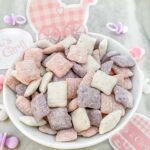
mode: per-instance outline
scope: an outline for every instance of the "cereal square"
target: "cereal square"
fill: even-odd
[[[35,61],[36,64],[39,68],[41,66],[41,62],[43,58],[43,54],[41,49],[36,48],[33,48],[26,50],[24,54],[24,60],[31,60]]]
[[[116,87],[115,85],[114,92],[116,101],[120,103],[124,106],[128,108],[132,108],[134,103],[132,94],[130,94],[132,93],[127,90],[117,85]]]
[[[87,69],[83,67],[83,66],[76,63],[74,63],[73,66],[72,70],[78,75],[78,76],[83,78],[87,72]]]
[[[61,77],[62,77],[67,74],[67,71],[68,73],[71,68],[72,68],[73,64],[65,58],[62,54],[58,53],[56,54],[46,63],[46,67],[53,72],[56,76]]]
[[[85,34],[82,34],[79,39],[77,43],[77,46],[81,48],[84,48],[88,50],[88,54],[92,54],[93,51],[96,43],[96,39]]]
[[[125,113],[125,108],[119,103],[115,101],[115,99],[114,95],[109,95],[109,96],[102,93],[101,96],[101,112],[104,114],[108,114],[116,110],[121,110],[122,114],[122,117]]]
[[[74,128],[77,132],[80,132],[88,129],[89,127],[90,129],[90,120],[89,119],[86,111],[85,108],[79,108],[77,109],[71,113],[72,121]]]
[[[43,94],[39,94],[37,95],[32,99],[31,104],[31,108],[34,116],[37,120],[41,120],[43,117],[47,116],[50,110],[47,103],[45,96]]]
[[[102,119],[102,115],[100,111],[99,110],[91,109],[87,109],[87,113],[90,120],[91,125],[98,127],[99,127],[100,123]]]
[[[31,104],[30,100],[22,96],[18,96],[16,100],[16,106],[20,111],[21,112],[25,115],[30,116],[32,115]]]
[[[134,59],[128,56],[122,55],[117,55],[119,56],[115,56],[110,59],[113,61],[114,61],[114,63],[120,67],[133,67],[135,65],[135,61],[133,60]]]
[[[67,98],[70,100],[76,98],[77,94],[77,90],[79,85],[81,81],[81,78],[68,78],[66,79],[67,83]]]
[[[47,95],[48,93],[48,97],[47,100],[48,98],[48,103],[49,107],[65,107],[67,104],[67,81],[61,81],[57,82],[52,82],[48,84],[48,90]]]
[[[9,74],[7,74],[6,79],[6,83],[9,88],[15,92],[16,92],[16,89],[17,85],[21,84],[20,83],[18,80],[11,75]]]
[[[92,87],[96,88],[101,91],[105,93],[106,95],[110,95],[113,89],[117,82],[117,78],[113,76],[108,75],[105,73],[99,70],[98,70],[94,75],[91,85]]]
[[[87,49],[82,48],[75,46],[77,45],[72,45],[70,48],[69,52],[67,56],[68,59],[72,61],[76,61],[75,62],[83,64],[87,62],[87,59],[88,53]]]
[[[100,65],[91,55],[88,55],[88,59],[86,64],[83,65],[84,68],[88,71],[98,71],[96,70],[100,69],[101,66]]]
[[[53,130],[58,130],[71,128],[72,127],[71,118],[69,114],[68,113],[66,108],[53,108],[55,109],[50,109],[50,113],[48,115],[48,119],[50,126]]]
[[[71,129],[67,129],[58,131],[56,137],[56,141],[60,142],[64,142],[76,140],[77,138],[77,133],[72,127]]]
[[[100,108],[100,99],[101,101],[100,95],[100,91],[98,90],[85,85],[81,85],[78,90],[77,92],[78,96],[77,98],[78,100],[78,104],[80,107],[84,107],[98,109]]]
[[[17,95],[23,96],[27,88],[27,86],[23,84],[20,84],[16,86],[16,91]]]
[[[23,60],[25,61],[21,61],[16,63],[16,67],[17,75],[20,80],[20,82],[21,82],[26,85],[27,85],[32,81],[37,79],[40,78],[40,70],[37,66],[35,62],[32,60]]]

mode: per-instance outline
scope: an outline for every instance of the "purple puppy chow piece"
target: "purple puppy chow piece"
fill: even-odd
[[[67,79],[68,78],[77,78],[78,77],[71,69],[64,77],[60,78],[56,76],[53,77],[53,82],[62,81]]]
[[[123,105],[128,108],[132,108],[133,106],[134,101],[133,103],[133,97],[131,93],[125,89],[117,85],[118,86],[115,86],[114,90],[115,100]]]
[[[72,127],[71,118],[67,111],[67,108],[53,108],[55,109],[50,109],[50,112],[47,117],[48,117],[48,119],[50,126],[53,130],[58,130],[67,129]]]
[[[85,68],[80,65],[76,63],[74,63],[72,68],[75,73],[80,77],[83,78],[87,72],[87,70]]]
[[[87,113],[90,120],[91,125],[98,127],[99,127],[101,120],[102,120],[102,116],[100,111],[99,110],[91,109],[87,109]]]
[[[114,63],[120,67],[133,67],[135,65],[135,61],[131,58],[127,56],[123,55],[121,55],[117,56],[111,57],[111,59]]]
[[[98,90],[85,85],[81,85],[78,90],[77,93],[78,95],[77,100],[78,98],[78,103],[79,107],[85,107],[89,108],[98,109],[100,108],[100,99],[101,101],[100,96],[100,91]]]
[[[27,86],[23,84],[20,84],[16,86],[16,91],[17,95],[22,96],[23,96],[26,90]]]
[[[42,94],[38,94],[32,99],[31,104],[31,108],[34,116],[37,120],[41,120],[43,117],[47,116],[50,110],[47,103],[45,96]]]
[[[120,55],[120,53],[116,51],[109,51],[109,52],[105,54],[103,58],[101,60],[102,64],[103,63],[110,60],[111,57],[115,56]]]
[[[101,70],[107,74],[110,74],[111,70],[113,66],[113,61],[108,61],[104,63],[101,65]]]

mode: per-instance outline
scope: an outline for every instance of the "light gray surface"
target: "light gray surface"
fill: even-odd
[[[89,29],[89,31],[104,34],[112,37],[121,43],[127,48],[138,47],[142,47],[146,49],[146,54],[144,58],[139,62],[139,64],[144,72],[145,76],[150,78],[150,55],[149,42],[148,37],[150,37],[149,19],[150,17],[149,12],[150,4],[150,0],[141,0],[143,1],[135,0],[111,0],[113,1],[107,0],[98,0],[98,3],[90,8],[90,14],[89,19],[87,24]],[[25,12],[27,0],[0,0],[0,28],[3,28],[7,26],[3,22],[3,16],[7,14],[15,13],[25,15]],[[43,146],[39,145],[28,139],[23,135],[14,127],[10,121],[5,122],[0,124],[0,132],[8,131],[10,134],[14,134],[18,136],[21,140],[21,144],[18,150],[51,150]],[[130,28],[127,34],[119,36],[111,33],[107,30],[105,26],[107,22],[117,22],[120,21],[124,23]],[[137,111],[149,117],[150,117],[150,103],[148,95],[143,95],[141,102]],[[112,149],[107,140],[104,142],[91,148],[87,148],[87,150],[110,150]],[[34,37],[34,34],[28,24],[22,27],[28,31],[31,32]],[[69,4],[71,0],[62,0]],[[78,0],[74,0],[74,3],[80,1]],[[2,102],[2,98],[0,98],[0,103]]]

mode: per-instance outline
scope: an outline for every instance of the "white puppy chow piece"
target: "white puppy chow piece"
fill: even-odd
[[[77,42],[75,38],[72,36],[70,36],[66,38],[60,42],[64,47],[66,49],[71,48],[69,47]]]
[[[108,41],[109,40],[105,39],[101,41],[99,45],[100,56],[101,58],[106,54],[108,46]]]
[[[25,97],[28,97],[32,95],[38,88],[41,82],[42,78],[37,79],[39,80],[35,80],[30,83],[27,88],[24,94]]]
[[[74,128],[77,132],[80,132],[88,129],[89,127],[90,129],[90,121],[86,112],[85,108],[79,108],[77,109],[71,113],[72,120]]]
[[[88,55],[88,59],[86,64],[83,65],[83,67],[88,71],[86,72],[94,71],[98,71],[96,70],[100,69],[101,66],[100,65],[91,55]]]
[[[48,83],[50,82],[53,76],[53,73],[51,72],[47,72],[43,77],[40,85],[39,90],[41,93],[45,93],[46,92]]]
[[[121,118],[121,113],[122,115],[121,110],[117,110],[115,111],[114,111],[106,116],[106,117],[103,118],[100,124],[99,130],[99,134],[103,134],[110,131],[114,128],[115,128],[118,123],[119,122]]]
[[[87,49],[89,54],[92,54],[95,46],[96,40],[96,39],[85,34],[81,34],[81,35],[77,43],[77,45],[78,47]]]
[[[42,39],[38,41],[36,42],[38,43],[36,43],[38,47],[39,48],[44,49],[53,45],[55,44],[51,43],[48,39]]]
[[[102,71],[99,70],[94,74],[93,79],[91,83],[91,86],[95,88],[96,88],[101,91],[107,95],[110,95],[111,94],[113,89],[117,82],[117,78],[114,76],[107,75],[107,74]]]
[[[48,97],[48,103],[49,107],[65,107],[67,104],[67,82],[65,81],[61,81],[57,82],[53,82],[48,84],[48,93],[47,91]]]
[[[43,119],[39,121],[38,121],[32,116],[21,116],[19,119],[20,121],[26,125],[36,127],[45,125],[47,122]]]

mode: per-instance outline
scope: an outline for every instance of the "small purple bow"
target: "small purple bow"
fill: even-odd
[[[14,136],[9,137],[8,138],[7,133],[2,134],[4,133],[0,133],[0,150],[3,150],[4,146],[8,147],[10,149],[14,149],[18,146],[19,142],[19,139],[18,138]]]
[[[4,16],[4,18],[3,19],[6,24],[14,26],[17,24],[22,25],[26,23],[26,18],[25,17],[21,15],[16,15],[13,14],[9,15]]]
[[[106,24],[106,26],[110,31],[114,32],[119,35],[121,34],[125,34],[128,30],[128,27],[123,24],[124,23],[118,22],[117,24],[109,22],[109,23]]]

